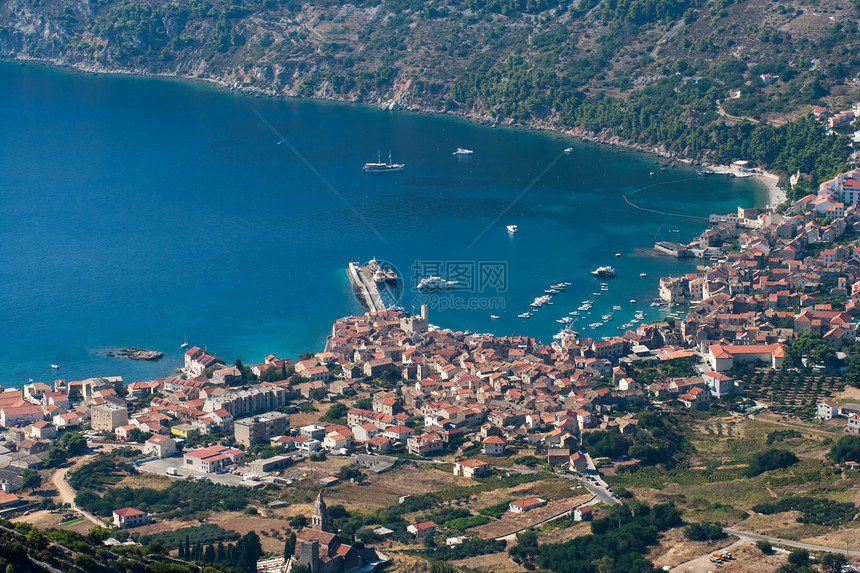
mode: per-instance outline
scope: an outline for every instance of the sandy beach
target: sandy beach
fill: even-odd
[[[783,203],[788,199],[785,190],[777,186],[779,176],[765,171],[760,171],[755,173],[749,172],[740,172],[730,167],[722,165],[708,166],[708,169],[717,174],[730,174],[740,178],[752,177],[765,186],[768,192],[768,205],[775,208]]]

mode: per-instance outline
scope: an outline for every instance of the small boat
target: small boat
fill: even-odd
[[[548,289],[544,291],[544,292],[549,295],[554,295],[559,294],[559,291],[554,289]]]
[[[453,154],[453,155],[462,156],[471,155],[475,152],[473,150],[462,148],[457,148],[457,149]]]
[[[518,232],[518,226],[515,224],[511,224],[513,225],[509,225],[506,227],[509,233],[514,233]]]
[[[623,308],[619,305],[615,305],[612,307],[614,311],[621,311],[622,309]]]
[[[647,277],[647,273],[643,272],[638,275],[643,278]]]
[[[562,291],[566,290],[567,285],[564,283],[559,283],[557,284],[551,285],[551,287],[550,288],[555,290]]]
[[[636,303],[636,299],[630,299],[630,304],[634,304]]]
[[[529,312],[524,312],[526,313],[519,314],[518,317],[519,318],[523,319],[527,319],[531,317],[533,315]]]
[[[679,233],[679,229],[670,229],[670,232],[677,233]]]
[[[56,364],[52,364],[50,365],[52,369],[59,369],[60,367],[60,366]]]
[[[616,257],[620,257],[622,256],[621,253],[616,253],[615,255]]]
[[[180,348],[186,348],[188,345],[187,336],[184,337],[184,341],[180,346]]]
[[[574,148],[570,147],[564,149],[564,153],[568,154],[572,154],[574,150]]]
[[[562,319],[557,319],[556,322],[559,323],[563,323],[566,322]]]
[[[568,315],[573,316],[579,316],[580,312],[578,311],[572,311],[568,313],[570,314]]]
[[[498,320],[500,317],[497,315],[491,315],[490,318],[494,320]]]
[[[363,170],[368,173],[381,173],[401,171],[405,168],[405,164],[397,164],[392,162],[390,151],[388,163],[382,163],[378,152],[378,162],[369,162],[364,165]]]

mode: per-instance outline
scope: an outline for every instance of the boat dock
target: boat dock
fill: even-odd
[[[386,281],[377,281],[375,276],[378,270],[372,263],[377,262],[374,260],[366,265],[361,265],[357,262],[350,262],[348,272],[355,292],[360,302],[372,312],[383,312],[397,307],[397,301],[395,295],[395,289],[391,288]]]

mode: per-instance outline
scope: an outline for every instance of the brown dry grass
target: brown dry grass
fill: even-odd
[[[686,539],[683,534],[683,528],[676,528],[661,534],[658,545],[651,548],[645,556],[659,568],[666,565],[673,567],[704,555],[708,555],[719,549],[727,547],[738,541],[737,537],[729,536],[729,538],[713,542],[696,542]]]
[[[390,573],[430,573],[432,568],[428,562],[415,556],[393,553],[388,555],[391,559],[391,563],[386,570]]]
[[[451,562],[453,565],[465,567],[483,572],[496,573],[522,572],[527,570],[520,565],[514,563],[506,552],[502,552],[478,556]]]
[[[549,502],[544,506],[522,514],[505,513],[500,519],[472,529],[475,534],[484,539],[502,537],[532,526],[590,500],[593,496],[589,494]]]
[[[147,474],[140,474],[133,476],[127,476],[124,478],[113,487],[120,488],[124,487],[135,488],[142,488],[144,487],[157,490],[163,490],[169,487],[174,481],[169,479]]]

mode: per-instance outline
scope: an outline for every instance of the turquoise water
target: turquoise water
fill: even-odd
[[[690,240],[704,228],[703,221],[640,211],[626,204],[622,195],[650,209],[702,216],[766,202],[766,192],[753,182],[718,177],[696,178],[691,168],[657,169],[654,157],[573,143],[553,135],[484,127],[451,118],[384,112],[360,106],[251,98],[179,82],[127,77],[96,77],[0,62],[0,384],[13,387],[34,380],[122,374],[128,381],[165,376],[180,364],[182,337],[227,359],[254,363],[270,353],[288,357],[320,349],[334,319],[363,310],[354,299],[345,271],[348,261],[377,257],[393,263],[410,283],[400,299],[407,308],[418,300],[412,286],[414,261],[421,261],[419,279],[432,262],[457,263],[451,270],[503,268],[506,279],[441,297],[476,307],[470,310],[431,310],[431,322],[443,327],[501,334],[527,334],[548,342],[560,326],[556,321],[587,299],[595,299],[594,310],[576,326],[585,327],[617,304],[625,309],[595,334],[611,335],[640,308],[650,320],[660,315],[649,307],[660,276],[694,270],[696,262],[653,256],[647,252],[655,240]],[[104,351],[125,345],[156,349],[168,355],[158,363],[139,363],[104,357]],[[572,285],[529,321],[517,318],[551,283],[571,281]],[[389,151],[408,167],[401,174],[365,175],[360,166]],[[608,263],[619,273],[605,293],[587,271]],[[464,159],[451,154],[459,146],[476,151]],[[520,226],[515,236],[505,231],[508,224]]]

